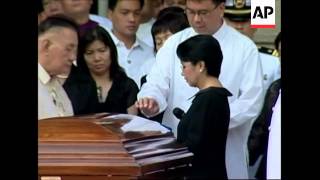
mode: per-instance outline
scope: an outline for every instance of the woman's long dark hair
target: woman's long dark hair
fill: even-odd
[[[99,26],[89,30],[84,34],[80,40],[78,53],[77,64],[81,72],[86,73],[90,76],[91,76],[89,69],[84,58],[84,57],[86,50],[90,44],[97,40],[101,41],[102,42],[109,48],[110,52],[111,64],[110,63],[109,75],[110,79],[117,79],[115,78],[126,76],[125,72],[124,72],[123,68],[121,68],[118,62],[118,58],[117,49],[111,37],[107,31],[103,28]]]

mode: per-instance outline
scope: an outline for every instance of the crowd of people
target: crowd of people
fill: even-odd
[[[281,52],[281,32],[275,40],[275,50],[257,46],[253,40],[256,29],[250,28],[250,1],[216,0],[108,0],[108,10],[105,17],[89,13],[94,0],[42,0],[43,10],[38,16],[38,119],[106,112],[131,114],[145,117],[159,122],[172,130],[178,142],[185,144],[194,155],[191,171],[185,177],[195,178],[248,179],[254,174],[257,179],[280,178],[279,150],[274,144],[278,142],[274,134],[279,133],[280,83],[280,59],[276,54]],[[177,108],[183,111],[183,116],[177,118],[173,111]],[[257,166],[253,173],[249,171],[249,166]],[[269,126],[273,128],[269,134]],[[274,153],[278,156],[268,156]],[[272,166],[268,162],[276,164]]]

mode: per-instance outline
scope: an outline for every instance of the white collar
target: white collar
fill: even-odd
[[[227,30],[228,26],[224,20],[223,21],[223,22],[219,29],[213,34],[213,38],[214,37],[220,42],[224,37],[226,33],[226,28]],[[193,27],[192,29],[192,35],[196,35],[200,33],[197,33],[194,29]]]
[[[226,34],[228,26],[224,20],[223,21],[223,22],[221,26],[216,33],[213,34],[213,35],[219,42],[223,39]]]
[[[116,46],[121,45],[125,46],[124,45],[124,42],[123,42],[116,37],[112,31],[113,30],[108,30],[108,32],[110,35]],[[137,47],[141,47],[143,50],[143,45],[144,45],[143,41],[141,41],[136,35],[136,39],[132,47],[130,48],[132,49]]]
[[[48,73],[39,62],[38,65],[38,78],[43,84],[47,84],[52,78],[51,77]]]

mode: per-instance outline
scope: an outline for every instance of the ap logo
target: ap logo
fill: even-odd
[[[275,28],[275,0],[251,0],[251,27],[254,28]]]

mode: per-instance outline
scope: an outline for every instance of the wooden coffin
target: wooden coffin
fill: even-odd
[[[79,180],[86,179],[91,180],[114,179],[173,179],[182,178],[189,167],[193,154],[188,151],[187,148],[177,143],[171,132],[167,133],[162,133],[159,131],[143,131],[137,132],[131,131],[123,132],[121,127],[132,120],[128,119],[111,119],[108,114],[100,114],[91,116],[75,117],[52,118],[39,121],[38,150],[38,180]]]

